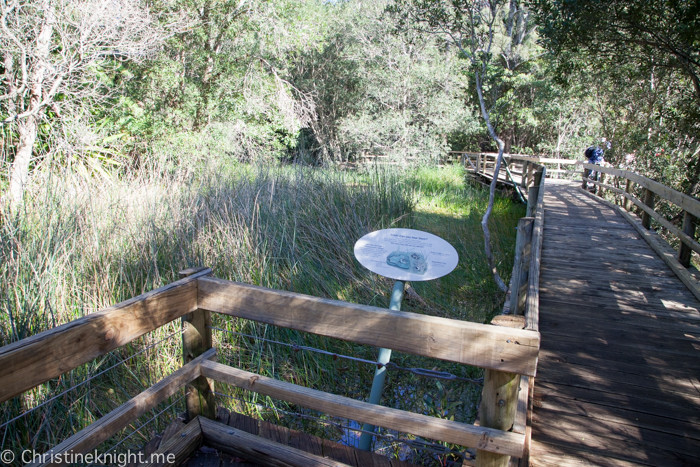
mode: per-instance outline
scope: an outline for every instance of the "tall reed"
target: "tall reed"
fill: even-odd
[[[134,176],[102,180],[87,180],[69,172],[36,174],[25,204],[20,211],[0,213],[0,344],[4,345],[78,318],[177,279],[177,271],[192,266],[211,266],[216,277],[313,295],[386,307],[392,281],[373,275],[358,264],[352,255],[354,241],[372,230],[391,227],[411,227],[432,231],[453,243],[460,253],[460,266],[453,274],[428,285],[416,283],[404,310],[479,321],[487,319],[503,298],[491,284],[483,257],[478,222],[486,200],[481,192],[466,187],[460,169],[401,172],[375,169],[360,173],[293,167],[205,164],[193,170],[171,171],[155,168]],[[373,368],[354,363],[346,364],[318,354],[309,354],[228,333],[234,331],[374,359],[374,349],[246,321],[216,318],[215,338],[223,359],[243,368],[356,398],[366,398]],[[180,344],[176,335],[136,359],[109,372],[0,431],[1,447],[33,445],[46,450],[180,366]],[[149,346],[180,328],[173,323],[2,406],[0,424],[117,361]],[[388,389],[393,405],[428,413],[440,408],[424,399],[438,388],[411,375],[391,378]],[[522,210],[505,200],[498,200],[492,222],[496,254],[507,277],[512,259],[514,226]],[[461,400],[458,419],[473,420],[477,394],[472,386],[437,392]],[[431,367],[444,364],[396,354],[399,364]],[[135,438],[136,445],[163,425],[146,428]],[[478,369],[450,368],[462,376],[478,376]],[[221,388],[225,392],[257,401],[230,388]],[[238,404],[239,408],[254,410],[255,406]]]

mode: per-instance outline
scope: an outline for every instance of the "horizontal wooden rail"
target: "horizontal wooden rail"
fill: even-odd
[[[530,268],[528,278],[528,286],[525,315],[527,322],[526,330],[539,331],[539,285],[540,269],[542,246],[544,234],[544,181],[546,177],[546,168],[542,167],[543,172],[541,177],[540,186],[537,192],[537,199],[534,225],[533,226],[531,252]]]
[[[435,439],[464,446],[476,447],[481,450],[519,457],[523,452],[524,436],[520,434],[480,427],[385,407],[339,396],[299,386],[289,383],[265,377],[217,363],[206,361],[200,365],[203,376],[228,384],[274,398],[317,410],[338,417],[347,418],[361,423],[365,422],[431,439]]]
[[[255,459],[255,465],[270,467],[351,467],[346,464],[326,457],[322,457],[254,435],[208,419],[200,417],[199,421],[203,437],[207,445],[236,457],[249,458]],[[388,458],[386,465],[390,466]]]
[[[679,238],[693,250],[700,254],[700,244],[693,238],[689,236],[672,224],[661,215],[632,195],[614,186],[593,180],[585,180],[589,183],[591,183],[623,196],[649,215],[661,225]]]
[[[586,163],[582,163],[584,170],[582,182],[583,189],[590,184],[598,187],[598,195],[602,194],[603,189],[624,196],[623,210],[630,210],[630,201],[641,210],[641,224],[645,231],[651,228],[651,220],[653,219],[668,231],[680,240],[676,259],[669,259],[668,252],[659,253],[671,268],[679,274],[679,267],[690,268],[692,251],[700,254],[700,244],[696,239],[697,221],[700,216],[700,200],[677,191],[660,183],[629,171]],[[683,217],[683,225],[681,229],[674,225],[654,209],[656,195],[681,209]],[[624,191],[601,180],[592,180],[587,177],[592,170],[600,173],[622,178],[626,180]],[[632,182],[643,188],[643,201],[631,194]],[[696,296],[700,291],[694,291],[696,280],[686,280],[686,274],[682,274],[681,278]],[[651,236],[643,235],[646,241],[650,241]],[[657,249],[651,242],[652,248]]]
[[[139,467],[160,467],[179,466],[200,446],[203,436],[203,432],[200,424],[201,418],[197,417],[191,420],[172,436],[161,444],[157,450],[149,456],[153,461],[150,460],[139,465]]]
[[[82,454],[89,452],[147,412],[174,394],[185,385],[201,375],[200,364],[210,358],[215,358],[216,354],[215,349],[211,349],[186,365],[177,370],[170,375],[141,393],[124,404],[64,441],[45,454],[45,462],[38,462],[27,464],[33,466],[68,465],[71,458],[67,453]]]
[[[521,161],[525,161],[537,164],[552,164],[575,165],[581,163],[574,159],[548,158],[527,156],[521,155],[511,155],[509,156],[505,156],[513,160]]]
[[[539,348],[539,333],[525,330],[512,329],[392,310],[331,300],[206,277],[200,277],[198,306],[202,309],[338,339],[470,365],[527,375],[535,375]]]
[[[652,191],[664,199],[667,200],[698,218],[700,218],[700,201],[694,198],[677,191],[660,183],[629,171],[585,163],[581,163],[584,168],[628,179],[647,189]]]
[[[180,317],[196,310],[198,279],[212,272],[208,269],[199,273],[107,308],[74,321],[0,348],[0,403],[5,401],[53,378],[57,377],[77,367],[128,343],[146,333],[154,330]]]

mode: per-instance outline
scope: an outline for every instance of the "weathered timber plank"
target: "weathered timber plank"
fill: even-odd
[[[216,421],[223,424],[228,425],[228,424],[230,417],[230,411],[227,409],[223,407],[219,406],[218,408],[217,406],[217,412]]]
[[[360,467],[392,467],[391,461],[387,458],[382,456],[378,456],[373,453],[356,449],[354,452],[356,459],[356,464]]]
[[[310,408],[332,415],[401,431],[432,439],[437,439],[465,446],[470,446],[503,454],[518,456],[522,454],[523,435],[442,420],[419,414],[415,414],[334,395],[261,376],[213,362],[203,362],[200,367],[204,376],[248,390]]]
[[[614,292],[622,292],[643,293],[647,292],[651,294],[669,296],[672,294],[677,300],[683,297],[686,302],[696,302],[695,298],[689,293],[683,284],[678,281],[666,283],[652,279],[638,279],[636,282],[628,278],[623,278],[623,280],[615,280],[611,277],[574,277],[564,278],[558,273],[553,273],[545,269],[540,277],[547,277],[547,282],[551,288],[564,288],[568,285],[572,286],[573,292],[580,288],[585,289],[608,289]]]
[[[555,353],[562,352],[569,352],[573,349],[580,354],[603,360],[620,360],[630,364],[640,365],[648,368],[672,364],[682,370],[691,370],[696,369],[700,371],[700,360],[698,356],[700,352],[688,348],[685,352],[659,349],[654,351],[653,346],[645,348],[630,346],[621,346],[610,342],[606,343],[601,339],[590,342],[584,339],[567,338],[563,339],[548,339],[541,350]]]
[[[652,398],[657,397],[661,394],[668,394],[672,398],[682,398],[691,404],[700,405],[700,394],[689,379],[679,378],[664,378],[653,373],[644,375],[638,375],[626,373],[608,372],[602,372],[594,373],[590,367],[553,362],[549,360],[543,360],[540,364],[540,370],[538,374],[538,381],[544,381],[565,386],[570,386],[598,390],[603,392],[624,393],[636,394],[642,397]]]
[[[690,236],[667,220],[663,216],[653,209],[653,193],[651,193],[649,198],[644,202],[625,192],[612,186],[600,183],[598,186],[623,195],[627,199],[631,201],[643,211],[642,218],[642,224],[645,228],[649,228],[649,218],[653,218],[657,222],[682,241],[682,245],[688,252],[692,249],[700,254],[700,243],[696,242],[694,238]],[[692,214],[685,213],[692,218]],[[648,201],[651,205],[646,205]],[[694,228],[691,232],[693,234]]]
[[[648,248],[640,248],[638,243],[634,248],[625,249],[623,248],[618,248],[612,243],[601,245],[594,245],[587,243],[585,238],[567,243],[550,238],[544,241],[543,246],[544,250],[557,251],[566,251],[569,259],[573,260],[581,258],[590,262],[595,262],[598,258],[603,259],[617,258],[629,260],[633,259],[648,263],[658,263],[659,258]]]
[[[323,451],[322,440],[319,438],[300,431],[293,430],[292,434],[290,436],[290,446],[296,448],[314,455],[321,456],[323,455]]]
[[[550,395],[543,397],[537,395],[535,402],[536,411],[541,408],[584,418],[589,418],[624,425],[631,425],[663,433],[667,433],[700,441],[700,433],[697,428],[697,424],[683,420],[679,420],[617,407],[608,407],[585,401],[573,401],[569,398]]]
[[[167,441],[184,427],[186,423],[182,419],[178,418],[170,423],[166,428],[163,433],[162,438],[163,441]]]
[[[673,353],[677,352],[690,355],[697,355],[700,350],[700,335],[689,333],[680,334],[676,332],[658,332],[653,328],[621,326],[615,327],[607,327],[602,331],[596,327],[595,319],[587,318],[567,320],[564,313],[559,321],[548,316],[544,317],[548,325],[547,335],[549,339],[572,342],[571,339],[586,342],[595,342],[604,345],[611,343],[628,349],[632,351],[637,348],[644,350],[658,349]]]
[[[151,454],[155,452],[158,448],[162,440],[161,436],[156,435],[154,438],[147,442],[137,454],[133,462],[129,462],[125,467],[135,467],[139,465],[141,460],[150,459]]]
[[[541,277],[545,276],[557,278],[561,278],[562,274],[566,274],[572,279],[596,280],[596,278],[602,279],[608,282],[615,282],[622,283],[638,281],[644,284],[652,284],[658,286],[678,288],[682,286],[670,270],[665,274],[658,274],[658,270],[650,269],[646,271],[637,268],[633,270],[632,268],[624,269],[620,268],[599,266],[594,268],[587,265],[583,268],[572,271],[565,263],[554,263],[548,260],[546,266],[541,268]]]
[[[652,248],[678,276],[679,278],[698,299],[700,299],[700,282],[688,272],[686,268],[680,264],[676,257],[676,252],[654,232],[646,229],[630,214],[624,211],[620,208],[600,198],[601,202],[620,209],[620,214],[627,219],[630,223],[644,238]],[[684,207],[685,210],[695,215],[695,212],[689,210]],[[591,196],[589,192],[583,192]]]
[[[324,457],[330,458],[345,464],[357,467],[357,460],[352,448],[323,438],[322,444]]]
[[[258,420],[248,416],[235,412],[231,412],[229,420],[228,425],[251,434],[254,435],[258,435],[259,429]]]
[[[544,408],[538,408],[534,414],[534,423],[539,424],[546,424],[555,429],[585,433],[590,432],[599,437],[603,437],[610,440],[622,440],[626,442],[640,444],[639,450],[644,450],[648,446],[670,452],[690,460],[697,465],[700,465],[700,441],[680,436],[647,429],[632,425],[623,424],[584,417],[580,417]]]
[[[628,230],[617,229],[613,231],[606,229],[585,229],[564,231],[557,229],[545,229],[545,234],[547,237],[563,243],[569,243],[573,245],[579,245],[583,242],[583,246],[590,248],[592,245],[585,245],[585,242],[599,242],[603,244],[614,242],[622,247],[626,245],[637,247],[644,244],[644,240],[635,232]]]
[[[532,452],[532,456],[535,460],[531,461],[531,467],[596,467],[600,466],[611,467],[639,467],[640,463],[616,459],[578,450],[574,447],[561,445],[552,445],[533,440]]]
[[[289,446],[284,446],[274,442],[228,426],[200,417],[200,424],[205,443],[210,446],[229,454],[247,459],[254,459],[255,463],[268,467],[344,467],[348,465],[334,460],[316,456]]]
[[[620,263],[627,261],[634,261],[635,263],[645,267],[659,267],[658,258],[639,252],[627,254],[623,252],[611,250],[603,251],[598,251],[592,250],[588,252],[580,249],[566,249],[558,247],[552,247],[552,245],[543,245],[543,255],[546,259],[550,255],[557,255],[561,256],[563,251],[567,251],[567,257],[571,262],[594,267],[600,262],[613,261]]]
[[[598,369],[602,371],[613,371],[643,376],[648,374],[649,368],[625,362],[615,361],[593,357],[589,355],[577,352],[576,349],[572,349],[568,352],[543,350],[541,357],[542,361],[547,360],[575,365],[591,367],[591,371]],[[687,370],[681,369],[674,366],[665,365],[653,367],[653,369],[657,374],[665,377],[681,379],[690,377]]]
[[[609,303],[611,304],[602,308],[606,308],[624,306],[639,308],[639,312],[644,312],[643,307],[653,307],[655,311],[664,312],[663,308],[668,295],[659,294],[655,295],[650,292],[645,294],[640,292],[626,291],[617,292],[611,291],[606,291],[597,289],[587,290],[587,296],[575,295],[565,295],[561,289],[546,286],[542,291],[543,299],[565,303],[575,304],[583,306],[601,303]],[[695,321],[698,320],[698,316],[692,312],[683,312],[677,316],[680,319]],[[669,316],[674,312],[669,311]]]
[[[629,171],[607,167],[600,167],[592,170],[597,170],[604,173],[622,177],[631,180],[639,185],[652,191],[661,197],[680,207],[684,210],[692,214],[696,217],[700,217],[700,201],[657,182]],[[584,167],[589,168],[590,164],[583,164]]]
[[[663,314],[644,313],[640,314],[632,313],[625,313],[623,307],[612,307],[601,309],[590,306],[571,305],[554,302],[547,302],[547,306],[556,307],[556,311],[548,312],[545,318],[551,325],[547,332],[556,334],[561,329],[581,327],[583,331],[600,332],[600,326],[598,320],[604,316],[607,320],[604,334],[611,333],[623,333],[627,332],[631,335],[642,333],[647,333],[652,339],[657,338],[661,339],[667,338],[697,342],[700,338],[700,322],[679,320],[667,315],[665,309]],[[574,313],[578,308],[591,309],[591,315]]]
[[[542,400],[552,395],[562,398],[567,398],[580,402],[586,402],[597,405],[624,409],[668,418],[670,423],[674,420],[681,420],[693,423],[700,423],[700,407],[695,407],[683,402],[682,397],[675,400],[660,400],[656,398],[641,397],[636,394],[618,394],[551,383],[547,381],[538,381],[535,392],[537,400]]]
[[[259,436],[270,440],[283,445],[289,445],[289,437],[290,437],[288,429],[266,421],[261,420],[258,422],[259,430]]]
[[[513,433],[525,434],[527,422],[527,410],[529,395],[530,377],[522,376],[519,383],[518,401],[517,402],[516,414],[512,429]]]
[[[614,317],[627,317],[633,319],[639,319],[653,327],[653,321],[646,318],[673,320],[683,326],[695,326],[699,324],[697,320],[697,309],[672,300],[661,299],[654,303],[643,303],[641,308],[637,302],[632,303],[619,299],[611,300],[606,303],[602,303],[579,297],[566,296],[559,294],[542,296],[542,302],[547,302],[549,309],[554,313],[559,313],[572,307],[580,307],[595,314],[596,310],[601,313],[607,311]]]
[[[186,384],[199,376],[199,365],[204,361],[217,355],[215,349],[210,350],[141,393],[61,443],[51,450],[55,453],[85,453],[96,447],[133,421],[165,400],[170,397]],[[63,465],[67,463],[49,463],[30,463],[35,466],[51,465]],[[169,441],[161,443],[160,451]]]
[[[587,262],[585,268],[575,273],[588,273],[592,275],[598,275],[611,273],[615,273],[628,275],[632,274],[645,277],[676,278],[675,274],[671,270],[665,266],[659,268],[657,264],[652,263],[648,265],[637,263],[631,263],[621,264],[608,258],[604,261],[596,261],[595,263]],[[561,255],[553,255],[548,252],[542,256],[545,262],[542,270],[561,271],[565,271],[570,270],[571,264],[571,260],[567,258],[561,258]]]
[[[151,456],[150,460],[144,463],[140,464],[140,467],[163,467],[175,465],[180,465],[198,446],[202,437],[202,432],[200,428],[199,418],[194,418],[170,439],[162,443],[157,451]]]
[[[196,309],[198,278],[209,270],[199,273],[68,323],[0,348],[0,403],[115,349]]]
[[[533,422],[533,438],[545,443],[564,446],[576,446],[577,451],[587,451],[599,455],[655,467],[661,466],[668,467],[687,467],[694,458],[688,456],[683,456],[668,450],[660,449],[645,445],[618,439],[610,439],[590,430],[575,430],[565,431],[547,424]],[[537,410],[535,410],[535,418],[537,415]]]
[[[325,299],[210,278],[199,278],[199,307],[203,309],[339,339],[476,366],[521,374],[534,375],[539,347],[539,334],[535,332],[459,321]]]
[[[528,275],[528,282],[525,312],[527,322],[526,329],[535,331],[539,331],[539,308],[540,286],[540,267],[542,259],[543,250],[545,213],[545,204],[544,200],[545,192],[544,186],[541,182],[537,191],[538,197],[536,205],[535,218],[533,226],[531,242],[531,256]],[[546,175],[546,168],[542,167],[540,172],[543,182]]]

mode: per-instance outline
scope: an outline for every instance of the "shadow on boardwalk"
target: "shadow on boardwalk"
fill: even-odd
[[[542,342],[535,392],[531,462],[532,466],[602,465],[699,466],[700,459],[700,303],[628,223],[614,210],[592,199],[572,185],[549,183],[545,198],[545,231],[541,264],[540,327]]]

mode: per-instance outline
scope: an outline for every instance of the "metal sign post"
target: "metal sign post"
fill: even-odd
[[[369,399],[370,403],[379,405],[385,381],[387,368],[384,366],[376,368]],[[396,281],[391,295],[390,310],[400,311],[401,303],[404,297],[405,285],[405,281]],[[363,431],[360,436],[359,447],[361,450],[370,451],[371,443],[373,436],[368,432],[374,432],[376,426],[366,423],[362,427]],[[392,349],[380,348],[377,362],[386,365],[390,360]]]
[[[361,264],[371,271],[386,277],[396,279],[390,300],[390,309],[399,312],[404,295],[406,281],[424,281],[439,278],[451,272],[457,266],[458,258],[456,250],[448,243],[439,237],[429,233],[410,229],[386,229],[369,233],[356,242],[354,249],[355,256]],[[392,350],[381,348],[377,361],[380,365],[375,371],[369,402],[379,405],[386,377],[386,365],[390,360]],[[375,425],[364,424],[358,448],[366,451],[370,451]]]

